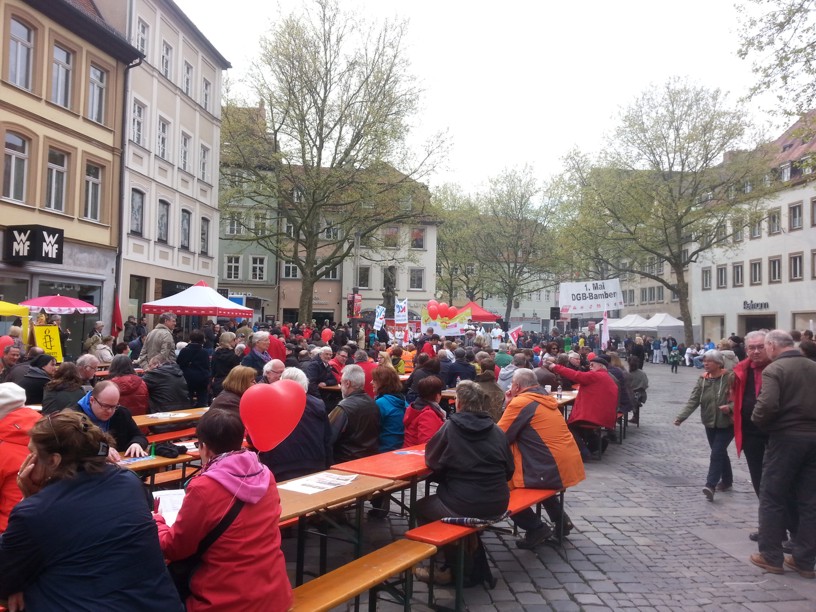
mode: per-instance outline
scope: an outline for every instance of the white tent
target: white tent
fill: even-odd
[[[143,304],[142,312],[146,314],[161,314],[166,312],[181,315],[234,317],[252,317],[254,312],[252,308],[246,308],[229,300],[200,280],[197,284],[171,296]]]
[[[609,330],[616,332],[634,332],[641,331],[645,332],[656,333],[656,328],[648,321],[639,315],[637,314],[630,314],[609,325]]]
[[[652,316],[648,321],[648,325],[655,328],[657,333],[662,336],[672,336],[676,338],[682,338],[684,335],[684,322],[666,313],[659,313]]]

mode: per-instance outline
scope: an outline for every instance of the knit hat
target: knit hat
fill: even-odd
[[[0,383],[0,413],[5,413],[25,405],[26,399],[26,393],[24,389],[15,383]]]

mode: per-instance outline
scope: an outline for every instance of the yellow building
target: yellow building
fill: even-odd
[[[138,61],[141,53],[106,24],[90,0],[0,0],[2,36],[0,40],[0,134],[4,143],[4,162],[0,168],[0,238],[4,250],[0,270],[0,299],[15,303],[31,297],[60,293],[92,302],[101,309],[86,322],[81,315],[63,316],[63,326],[71,329],[76,340],[67,346],[68,354],[79,354],[82,334],[96,317],[111,324],[121,221],[121,157],[124,104],[128,66]]]

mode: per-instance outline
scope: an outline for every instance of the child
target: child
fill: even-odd
[[[680,362],[681,357],[677,347],[674,347],[671,352],[668,358],[668,361],[671,367],[671,371],[674,373],[678,373],[678,366]]]

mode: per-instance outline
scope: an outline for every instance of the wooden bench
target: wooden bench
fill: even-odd
[[[458,611],[463,609],[464,538],[472,534],[482,531],[488,527],[475,527],[451,524],[438,520],[410,530],[405,533],[406,538],[441,547],[455,542],[457,546],[456,569],[454,573],[456,593],[455,608]],[[564,500],[562,491],[546,489],[518,488],[510,490],[510,499],[508,503],[508,511],[511,516],[540,503],[559,494],[562,513]],[[428,605],[433,607],[433,574],[434,568],[432,562],[430,574]],[[563,532],[558,537],[563,541]],[[561,528],[563,529],[564,521],[561,521]]]
[[[179,440],[187,438],[194,438],[196,435],[196,428],[188,428],[186,429],[159,433],[155,433],[147,435],[148,444]]]
[[[312,580],[294,589],[292,610],[315,612],[330,610],[369,590],[369,610],[376,610],[377,587],[398,574],[406,572],[404,591],[402,595],[404,611],[411,610],[412,582],[412,568],[435,554],[437,550],[435,546],[417,541],[404,539],[392,543],[355,560],[339,568]]]

